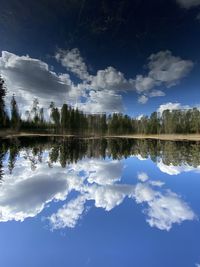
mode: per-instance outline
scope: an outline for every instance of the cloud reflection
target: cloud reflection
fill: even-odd
[[[196,166],[196,167],[188,165],[189,164],[185,164],[174,166],[172,163],[168,165],[164,164],[162,160],[160,160],[157,164],[157,166],[160,170],[161,172],[166,173],[170,175],[176,175],[180,174],[184,172],[189,172],[193,171],[196,172],[200,172],[200,166]]]
[[[113,160],[85,159],[75,164],[70,164],[65,168],[61,168],[56,162],[51,169],[48,166],[48,152],[45,152],[45,161],[38,162],[36,170],[32,171],[26,158],[22,157],[23,152],[21,152],[13,173],[5,172],[4,181],[1,186],[0,195],[0,222],[6,222],[11,220],[22,221],[29,217],[34,217],[43,211],[47,204],[53,201],[64,201],[64,205],[48,217],[52,229],[74,228],[77,224],[87,209],[87,202],[91,200],[96,208],[101,208],[108,212],[122,203],[125,198],[133,200],[142,205],[147,222],[151,227],[155,227],[161,230],[165,230],[169,231],[175,223],[179,224],[186,220],[194,220],[196,217],[189,205],[182,200],[180,196],[164,188],[164,183],[158,180],[154,180],[150,179],[147,173],[142,172],[138,174],[139,181],[135,184],[126,184],[122,183],[123,169],[122,161]],[[68,200],[68,194],[75,191],[75,198]]]

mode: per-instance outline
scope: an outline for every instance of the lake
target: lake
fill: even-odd
[[[191,267],[200,266],[200,226],[199,222],[200,208],[200,142],[118,139],[93,139],[42,137],[28,137],[15,139],[1,139],[0,148],[0,245],[1,251],[0,266],[5,267],[62,267],[66,266],[75,267],[79,266],[112,267]]]

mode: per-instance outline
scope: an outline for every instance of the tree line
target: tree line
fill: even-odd
[[[32,108],[25,112],[25,116],[21,116],[15,96],[13,95],[10,102],[10,114],[8,114],[5,103],[6,90],[3,79],[0,76],[0,129],[11,129],[17,131],[37,131],[67,134],[89,135],[93,134],[100,135],[140,134],[181,134],[200,133],[200,111],[196,108],[184,110],[164,110],[162,113],[154,112],[149,116],[142,116],[140,119],[131,117],[120,113],[114,113],[109,115],[103,114],[86,114],[76,108],[74,108],[64,103],[61,108],[56,107],[54,101],[49,104],[50,119],[45,119],[44,108],[40,107],[37,97],[33,101]]]

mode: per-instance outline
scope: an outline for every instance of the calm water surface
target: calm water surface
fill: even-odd
[[[199,222],[200,210],[200,142],[173,142],[149,140],[103,139],[84,140],[84,139],[24,138],[22,139],[0,140],[0,247],[1,251],[0,266],[5,267],[62,267],[66,266],[75,267],[83,266],[116,267],[197,267],[200,262],[200,226]]]

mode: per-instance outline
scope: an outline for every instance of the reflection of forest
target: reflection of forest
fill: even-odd
[[[185,164],[196,167],[200,164],[200,142],[184,142],[152,140],[116,139],[86,139],[68,138],[42,137],[34,138],[28,137],[26,138],[22,138],[5,140],[1,140],[0,147],[0,177],[3,177],[3,164],[6,154],[8,155],[8,163],[7,163],[9,171],[12,172],[18,155],[20,151],[24,151],[26,159],[30,160],[32,169],[34,169],[38,161],[42,161],[44,151],[49,151],[49,166],[51,167],[54,162],[59,162],[62,167],[64,167],[68,164],[76,162],[86,157],[89,158],[101,158],[110,157],[114,159],[119,159],[126,158],[132,155],[139,155],[143,158],[151,158],[155,163],[158,159],[162,159],[163,163],[167,165],[171,164],[175,166]]]

